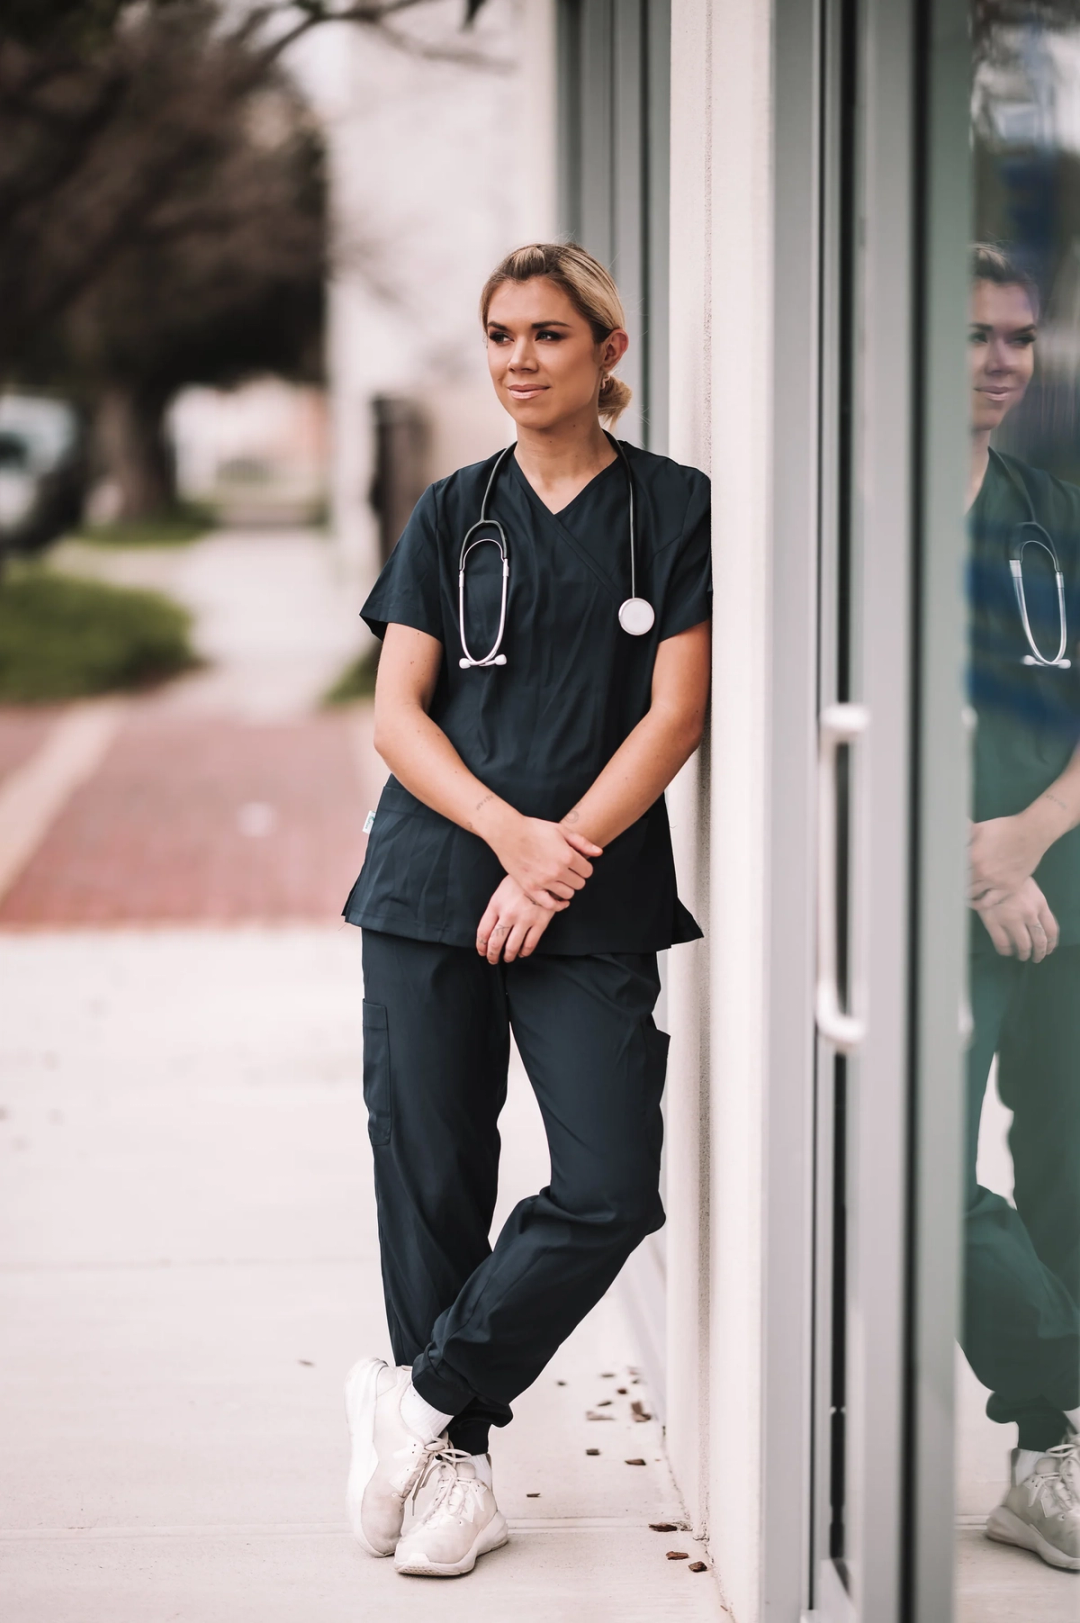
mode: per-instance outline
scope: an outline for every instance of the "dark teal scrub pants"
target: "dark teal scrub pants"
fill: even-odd
[[[1080,1406],[1080,1065],[1080,947],[1060,947],[1039,965],[987,953],[971,956],[971,989],[974,1031],[968,1062],[968,1093],[964,1350],[978,1379],[993,1392],[986,1411],[994,1421],[1019,1423],[1019,1447],[1044,1451],[1060,1442],[1067,1429],[1062,1411]],[[1009,1138],[1014,1170],[1014,1206],[976,1183],[976,1160],[980,1113],[994,1052],[999,1056],[999,1090],[1003,1103],[1014,1113]]]
[[[395,1363],[411,1365],[417,1392],[439,1410],[453,1415],[451,1443],[474,1454],[487,1450],[488,1428],[511,1420],[511,1401],[534,1381],[560,1344],[601,1297],[634,1247],[665,1221],[659,1191],[663,1091],[668,1041],[651,1017],[660,986],[655,953],[540,955],[491,966],[471,948],[436,944],[363,929],[364,1087],[373,1150],[384,1294]],[[505,1101],[511,1030],[540,1107],[551,1157],[550,1183],[514,1208],[491,1249],[489,1235],[496,1198],[500,1142],[497,1119]]]

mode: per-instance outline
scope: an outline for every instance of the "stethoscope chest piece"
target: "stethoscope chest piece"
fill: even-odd
[[[633,596],[624,601],[619,608],[618,617],[620,625],[624,631],[633,636],[643,636],[651,630],[655,621],[655,613],[651,604],[643,598]]]

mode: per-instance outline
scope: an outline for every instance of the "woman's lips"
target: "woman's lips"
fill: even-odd
[[[518,398],[522,399],[529,398],[544,391],[547,386],[541,385],[514,385],[512,384],[508,386],[508,392]]]

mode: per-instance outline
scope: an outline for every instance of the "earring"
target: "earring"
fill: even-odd
[[[608,379],[607,375],[602,374],[600,375],[599,392],[602,395]]]

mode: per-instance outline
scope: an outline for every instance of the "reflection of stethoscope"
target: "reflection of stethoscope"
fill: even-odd
[[[1031,652],[1023,656],[1024,665],[1047,668],[1070,669],[1071,661],[1064,656],[1067,643],[1067,621],[1063,575],[1054,543],[1048,532],[1036,520],[1030,495],[1021,481],[1007,464],[1003,464],[1012,482],[1024,498],[1031,518],[1015,526],[1009,548],[1010,570],[1020,617]],[[1028,546],[1041,547],[1048,555],[1053,566],[1057,595],[1060,637],[1058,650],[1053,658],[1046,657],[1037,646],[1031,627],[1027,608],[1023,572],[1023,555]]]
[[[509,555],[505,532],[499,521],[487,515],[488,504],[497,475],[504,461],[515,448],[512,443],[500,453],[491,471],[481,506],[480,518],[467,532],[463,540],[459,562],[459,630],[463,654],[458,663],[463,669],[506,665],[506,656],[499,651],[505,630],[509,577]],[[465,627],[465,586],[467,558],[474,548],[489,542],[498,548],[501,561],[501,596],[499,625],[493,645],[485,656],[477,659],[471,655],[467,645]],[[632,636],[642,636],[650,630],[656,618],[649,602],[636,596],[636,527],[633,477],[626,454],[619,442],[609,433],[608,438],[622,460],[628,487],[631,596],[621,604],[618,613],[619,624]],[[496,533],[477,535],[482,528]]]

